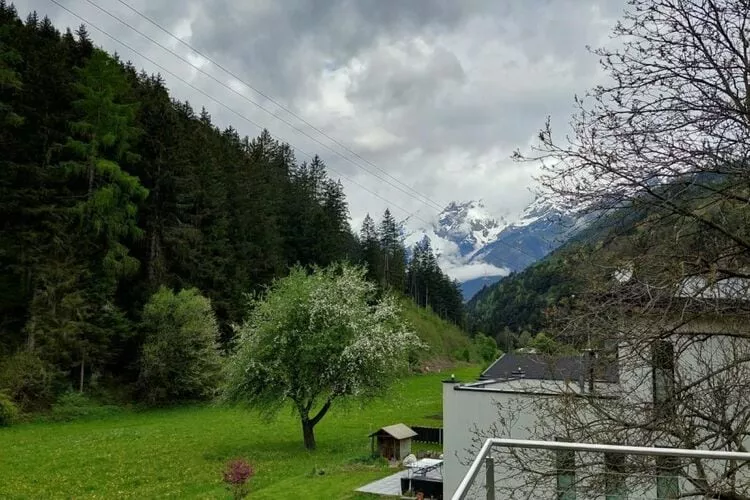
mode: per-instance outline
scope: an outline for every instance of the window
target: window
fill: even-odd
[[[556,450],[556,472],[557,500],[575,500],[576,496],[575,487],[575,452],[572,450]],[[567,441],[564,439],[560,438],[556,438],[556,441]]]
[[[656,457],[657,481],[657,500],[673,500],[680,498],[679,491],[678,476],[680,464],[676,457]]]
[[[605,480],[605,500],[624,500],[626,497],[626,489],[625,481],[626,475],[625,462],[626,456],[622,454],[612,453],[605,453],[604,458],[606,475]]]
[[[671,341],[659,340],[652,347],[653,400],[656,418],[668,418],[674,415],[674,405],[673,401],[675,380],[675,362],[674,347]]]

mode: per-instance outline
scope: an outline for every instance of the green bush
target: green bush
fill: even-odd
[[[53,370],[34,353],[29,351],[20,351],[1,361],[0,366],[0,391],[4,392],[24,411],[29,411],[41,408],[46,408],[54,399],[54,391],[53,387],[55,379]]]
[[[474,337],[472,344],[472,347],[478,361],[485,363],[490,363],[497,359],[499,355],[499,350],[496,341],[492,338],[481,333],[477,333]]]
[[[471,353],[468,347],[464,347],[464,348],[459,350],[455,355],[456,358],[461,361],[470,362],[471,360]]]
[[[5,427],[9,426],[15,422],[19,415],[19,409],[10,397],[10,396],[0,391],[0,427]]]
[[[527,347],[532,340],[532,336],[531,335],[528,331],[524,330],[520,335],[518,338],[517,345],[520,348]]]
[[[120,407],[109,405],[103,405],[91,399],[83,393],[72,391],[68,391],[60,396],[55,404],[53,405],[48,419],[54,421],[68,421],[82,419],[93,419],[106,417],[117,413],[121,411]]]
[[[151,298],[144,308],[142,323],[145,339],[141,354],[138,386],[145,401],[152,404],[168,402],[205,399],[213,396],[218,387],[221,367],[221,359],[218,348],[219,331],[217,321],[209,300],[201,295],[196,289],[185,289],[176,294],[163,286]]]

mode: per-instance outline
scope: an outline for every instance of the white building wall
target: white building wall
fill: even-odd
[[[553,381],[517,380],[510,383],[495,384],[495,392],[484,390],[456,389],[456,383],[443,383],[444,448],[443,485],[444,498],[450,499],[467,472],[483,440],[476,432],[483,430],[494,437],[535,440],[553,440],[555,436],[549,435],[544,423],[538,421],[538,404],[543,403],[554,403],[554,389],[565,387],[565,383]],[[518,469],[514,461],[505,450],[497,450],[493,452],[496,461],[495,470],[496,498],[512,499],[545,498],[556,498],[556,479],[554,475],[554,452],[537,450],[519,451],[534,467],[551,474],[545,477]],[[475,480],[467,498],[485,498],[485,471],[484,466]],[[655,488],[630,488],[631,498],[655,498]],[[612,388],[612,384],[598,384],[597,389],[602,392]],[[581,500],[604,498],[595,496],[584,496],[578,493],[577,498]],[[575,457],[578,464],[582,459],[580,454]],[[515,465],[509,466],[503,463],[507,460]],[[499,387],[510,390],[501,393]],[[591,461],[593,457],[586,457],[586,461]]]
[[[739,359],[750,359],[750,340],[726,335],[716,335],[716,325],[708,323],[702,328],[692,325],[690,330],[665,338],[673,344],[675,353],[675,379],[677,387],[687,387],[695,385],[689,392],[700,398],[704,398],[705,407],[701,408],[719,418],[734,417],[747,411],[747,399],[750,383],[750,362],[745,362],[720,373],[716,368],[733,366]],[[653,372],[651,368],[651,350],[637,351],[632,346],[622,345],[619,352],[621,366],[622,398],[639,403],[653,402]],[[712,402],[707,395],[716,393],[718,387],[722,386],[722,377],[731,395],[722,408],[717,407],[712,413],[709,409]],[[704,471],[711,477],[713,471],[714,477],[722,475],[727,462],[707,460],[702,462]],[[750,484],[750,471],[746,467],[738,476],[738,480]],[[696,427],[695,441],[702,442],[709,434]],[[712,333],[715,335],[696,341],[696,333]],[[681,491],[689,491],[690,486],[684,481],[680,482]],[[745,449],[750,449],[750,436],[743,441]],[[672,447],[672,443],[666,441],[658,445]],[[739,398],[738,404],[732,403],[732,397]],[[728,416],[721,417],[722,411],[728,411]],[[702,448],[711,449],[705,443]]]
[[[476,455],[477,448],[472,449],[472,445],[479,444],[477,431],[487,430],[494,424],[498,424],[499,416],[499,408],[519,408],[516,418],[516,425],[512,425],[510,433],[503,437],[510,437],[518,439],[533,439],[532,430],[536,424],[536,416],[531,407],[536,396],[517,393],[492,393],[484,391],[456,390],[456,383],[443,383],[443,417],[444,435],[443,450],[444,454],[443,475],[443,486],[444,498],[450,498],[469,469],[469,465]],[[477,478],[473,491],[480,491],[485,486],[483,470]]]
[[[455,383],[443,383],[444,467],[444,498],[450,498],[467,472],[471,461],[475,458],[479,443],[477,429],[489,430],[495,424],[497,437],[510,437],[518,439],[551,439],[539,434],[537,418],[534,406],[544,398],[553,398],[557,396],[540,395],[566,392],[580,392],[579,384],[550,381],[515,380],[494,384],[485,384],[486,388],[502,388],[509,392],[457,389]],[[620,384],[597,384],[596,389],[599,394],[618,395],[629,400],[645,402],[652,401],[652,387],[651,353],[635,351],[624,345],[620,350]],[[686,337],[675,336],[676,352],[681,355],[676,360],[676,376],[685,384],[709,370],[712,364],[725,364],[722,353],[734,349],[732,356],[745,349],[742,345],[729,348],[727,342],[737,342],[726,337],[714,337],[702,343],[683,344]],[[499,425],[498,405],[505,408],[518,408],[515,420],[504,426]],[[656,498],[655,484],[646,491],[640,491],[638,498]],[[482,470],[476,482],[478,487],[484,487],[484,474]],[[719,468],[725,466],[724,461],[708,462]],[[504,478],[506,482],[498,487],[512,485],[513,478]],[[538,394],[530,394],[512,391],[534,391]],[[745,442],[746,448],[750,449],[750,437]],[[686,491],[684,482],[680,487],[682,491]],[[746,479],[750,485],[750,470]],[[475,487],[474,492],[484,491]],[[750,344],[746,353],[750,356]]]

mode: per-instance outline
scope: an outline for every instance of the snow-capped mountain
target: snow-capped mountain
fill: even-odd
[[[460,204],[453,202],[440,214],[438,224],[434,231],[438,237],[453,241],[457,246],[462,256],[470,257],[487,244],[495,240],[507,223],[503,217],[494,218],[490,215],[482,201],[478,200]]]
[[[537,199],[525,209],[518,221],[507,226],[498,236],[495,240],[489,243],[473,255],[470,261],[479,261],[516,271],[520,270],[545,256],[568,239],[577,228],[576,219],[560,210],[550,203]]]
[[[436,222],[406,234],[404,243],[409,248],[426,236],[430,241],[443,270],[452,277],[461,281],[465,298],[469,298],[485,284],[489,284],[514,271],[519,271],[545,256],[564,242],[583,225],[578,220],[543,199],[537,198],[516,218],[491,214],[481,200],[461,203],[452,202],[438,215]]]
[[[438,216],[434,223],[407,233],[405,239],[405,244],[409,248],[426,236],[430,241],[436,255],[445,257],[453,262],[466,261],[488,244],[496,239],[507,223],[504,217],[495,217],[491,215],[481,200],[462,203],[451,202]]]

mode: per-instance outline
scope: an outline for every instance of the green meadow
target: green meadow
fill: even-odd
[[[453,373],[462,378],[477,376],[477,367],[465,367],[441,373],[415,375],[397,382],[385,397],[362,407],[353,405],[335,407],[316,427],[317,450],[309,452],[303,448],[299,420],[290,412],[282,412],[274,421],[267,421],[255,413],[244,409],[209,406],[197,406],[116,414],[102,419],[57,423],[28,423],[0,430],[0,499],[43,498],[231,498],[222,481],[221,474],[227,460],[236,457],[246,458],[255,469],[249,499],[332,498],[336,499],[375,498],[354,493],[355,488],[395,472],[381,461],[371,460],[368,434],[382,426],[400,422],[410,425],[441,426],[442,400],[441,381]]]

